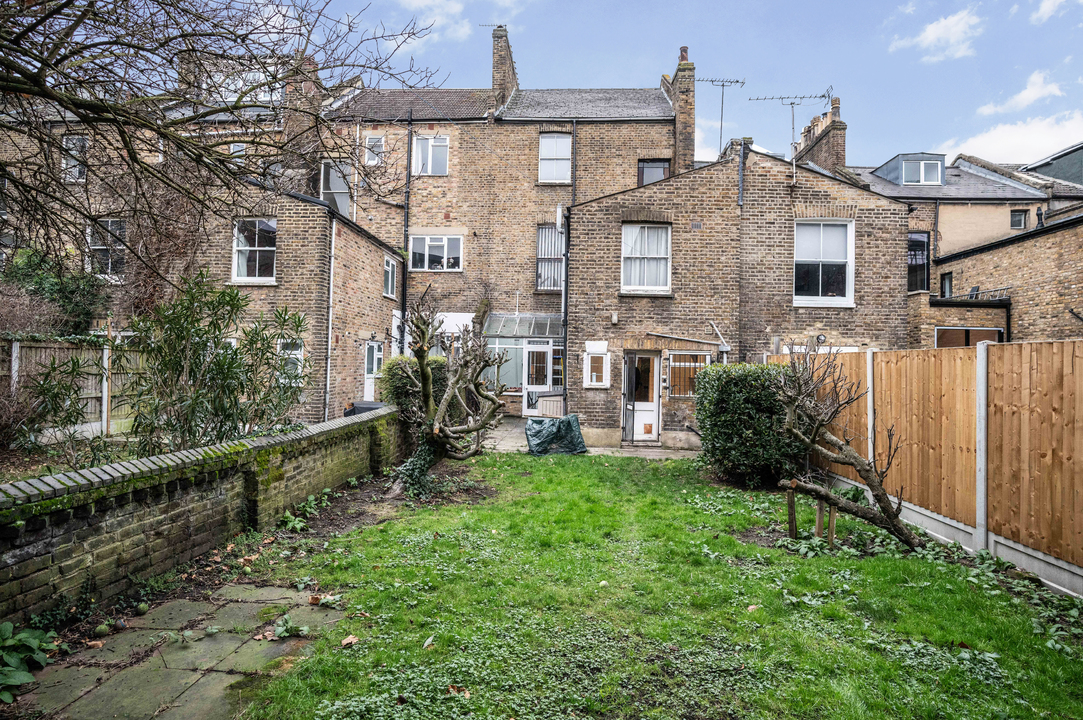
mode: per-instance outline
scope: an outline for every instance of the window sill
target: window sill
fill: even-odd
[[[238,286],[272,287],[278,286],[277,280],[265,280],[241,279],[235,278],[227,285]]]
[[[584,389],[601,389],[608,390],[610,386],[606,385],[584,385]]]
[[[549,289],[545,290],[541,289],[536,289],[533,294],[538,295],[562,295],[562,289]]]
[[[410,268],[409,271],[411,273],[459,273],[463,272],[463,268],[443,270],[438,270],[418,269]]]
[[[384,293],[383,296],[384,298],[394,300],[392,301],[396,301],[398,300],[397,296],[391,295]]]
[[[534,186],[539,187],[543,186],[547,187],[572,187],[572,181],[537,181]]]
[[[908,291],[908,295],[910,296],[915,295],[926,294],[926,295],[930,294],[930,290],[914,290],[912,291]]]
[[[835,302],[826,302],[821,300],[807,299],[803,299],[793,298],[793,307],[824,308],[852,309],[856,307],[855,303],[851,300]]]
[[[449,173],[441,174],[424,174],[416,173],[412,176],[415,178],[444,178],[449,177]]]
[[[669,290],[659,292],[641,291],[623,290],[618,293],[618,297],[652,298],[665,299],[672,299],[676,296]]]

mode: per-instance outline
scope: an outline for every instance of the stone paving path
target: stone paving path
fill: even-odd
[[[226,585],[205,601],[173,600],[153,609],[148,615],[132,618],[129,628],[106,637],[102,648],[82,650],[37,673],[38,689],[20,699],[20,703],[33,702],[38,710],[69,720],[99,720],[106,718],[141,720],[153,717],[165,720],[228,720],[239,710],[242,690],[256,679],[271,672],[289,657],[308,655],[310,639],[295,637],[273,641],[253,639],[287,612],[293,625],[308,626],[311,634],[318,634],[343,617],[342,611],[310,605],[309,594],[288,588]],[[190,641],[177,640],[186,629],[191,631]]]
[[[528,448],[525,434],[526,418],[505,416],[497,429],[489,433],[485,441],[485,448],[497,452],[527,452]],[[588,447],[588,455],[611,455],[657,459],[693,458],[699,455],[698,451],[648,446],[644,447]]]

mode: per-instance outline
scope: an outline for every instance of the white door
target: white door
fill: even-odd
[[[524,355],[524,361],[523,416],[536,416],[541,414],[539,393],[552,391],[552,341],[527,340]]]
[[[381,371],[383,359],[383,343],[369,342],[366,345],[364,388],[364,401],[373,401],[375,398],[375,382]]]
[[[633,413],[633,441],[650,441],[657,440],[659,436],[660,356],[655,355],[635,354],[633,395],[634,408]]]

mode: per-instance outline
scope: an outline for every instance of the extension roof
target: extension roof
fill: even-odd
[[[665,93],[659,88],[641,89],[569,89],[515,90],[505,106],[499,113],[499,118],[511,120],[588,120],[673,119],[675,115],[673,107]]]
[[[922,200],[952,200],[1033,201],[1046,195],[1039,190],[1021,187],[1015,183],[1002,182],[986,175],[975,173],[962,168],[950,166],[944,168],[944,185],[904,185],[896,184],[874,174],[875,167],[846,166],[845,170],[867,185],[868,189],[891,198]]]

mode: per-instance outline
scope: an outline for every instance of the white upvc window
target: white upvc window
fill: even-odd
[[[368,166],[375,166],[381,164],[383,161],[385,149],[385,140],[384,136],[369,136],[365,138],[365,164]]]
[[[850,220],[825,219],[821,220],[803,220],[795,223],[794,277],[793,306],[815,307],[820,306],[854,307],[854,222]]]
[[[668,294],[671,289],[671,227],[667,225],[624,224],[622,230],[621,291],[628,293],[651,294]]]
[[[396,298],[397,272],[397,261],[390,257],[385,256],[384,263],[383,290],[383,295],[392,299]]]
[[[229,153],[232,161],[238,164],[242,163],[246,151],[246,147],[245,143],[239,142],[234,142],[229,144]]]
[[[366,344],[366,363],[365,374],[378,377],[381,373],[383,364],[383,355],[384,351],[383,344],[378,342],[370,342]]]
[[[278,354],[282,358],[281,375],[281,381],[284,383],[297,385],[301,384],[305,366],[304,343],[300,340],[278,340]]]
[[[583,354],[583,388],[603,389],[610,387],[610,374],[611,364],[609,352],[592,352],[588,351]]]
[[[80,135],[63,135],[62,140],[63,153],[62,162],[62,178],[65,183],[76,183],[85,182],[87,173],[88,137]]]
[[[564,274],[563,270],[564,264],[563,260],[564,246],[563,234],[555,224],[538,225],[537,232],[536,289],[542,291],[560,291],[563,287]]]
[[[324,160],[322,164],[321,181],[321,199],[331,205],[332,208],[345,217],[350,217],[350,182],[352,178],[352,168],[336,160]]]
[[[462,271],[462,250],[463,238],[459,236],[411,236],[411,252],[410,271],[457,272]]]
[[[1010,229],[1017,230],[1022,230],[1027,228],[1027,223],[1029,211],[1025,209],[1020,210],[1010,210]]]
[[[449,138],[445,136],[417,136],[414,141],[413,156],[413,171],[415,175],[444,176],[448,175],[449,153]]]
[[[125,252],[123,243],[126,239],[126,221],[122,219],[101,219],[94,223],[89,223],[87,227],[87,270],[102,278],[112,282],[119,282],[124,274]]]
[[[232,281],[241,284],[274,284],[276,277],[277,218],[243,218],[236,221],[234,228],[234,243]]]
[[[539,182],[546,183],[571,183],[571,135],[566,133],[541,133],[539,137]]]
[[[903,184],[941,184],[941,163],[938,161],[903,161]]]

